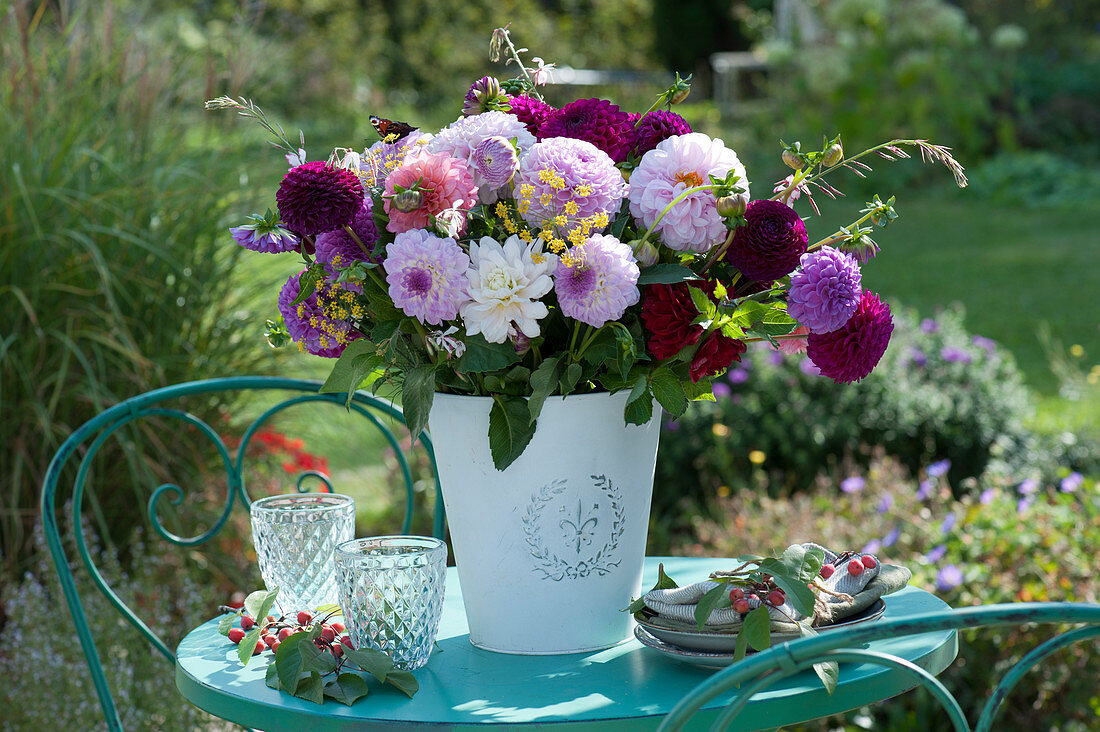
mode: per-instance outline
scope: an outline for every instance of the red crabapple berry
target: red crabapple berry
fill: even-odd
[[[338,621],[331,622],[331,626],[337,634],[345,633],[346,627],[343,623]]]
[[[241,628],[246,631],[250,629],[255,625],[255,620],[249,615],[245,614],[241,616],[240,624]]]
[[[280,630],[278,634],[278,640],[281,641],[285,640],[288,637],[293,634],[293,630],[288,627]]]
[[[263,652],[265,647],[263,643],[258,642],[253,649],[252,655],[258,655]]]
[[[340,658],[343,654],[343,646],[340,644],[335,644],[331,647],[331,651],[335,658]]]
[[[320,638],[326,642],[331,643],[335,639],[336,631],[330,626],[327,625],[323,626],[320,634]]]
[[[277,638],[274,643],[270,646],[270,651],[271,649],[272,653],[276,653],[281,643]]]
[[[785,596],[783,592],[777,589],[778,590],[772,590],[767,596],[767,602],[771,605],[777,607],[782,606],[785,602]]]
[[[296,618],[299,625],[305,626],[309,624],[312,620],[312,615],[308,611],[299,611]]]
[[[748,600],[744,598],[741,598],[733,602],[733,609],[737,612],[742,614],[750,612],[750,605]]]
[[[824,579],[828,579],[834,574],[836,567],[830,564],[827,564],[822,566],[820,573],[820,576]]]
[[[354,650],[354,646],[349,636],[344,635],[339,638],[340,643],[350,649]]]
[[[861,559],[861,563],[868,569],[874,569],[878,564],[876,560],[873,556],[869,555],[864,555]]]
[[[739,587],[735,587],[731,589],[729,594],[731,602],[734,602],[744,597],[744,590]]]
[[[269,633],[262,636],[262,639],[266,646],[270,648],[278,641],[277,637],[274,635]]]
[[[865,568],[863,563],[857,559],[853,559],[847,564],[848,573],[851,575],[856,576],[862,573]]]
[[[231,628],[228,632],[228,639],[235,644],[239,644],[245,636],[245,631],[239,628]]]

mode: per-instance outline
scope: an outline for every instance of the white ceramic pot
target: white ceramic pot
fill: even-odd
[[[429,424],[472,643],[487,650],[521,654],[560,654],[607,648],[631,636],[634,620],[622,610],[640,593],[661,412],[655,404],[655,417],[644,426],[624,425],[623,412],[628,392],[547,398],[538,421],[538,429],[523,454],[504,471],[494,469],[487,437],[492,398],[436,394]]]

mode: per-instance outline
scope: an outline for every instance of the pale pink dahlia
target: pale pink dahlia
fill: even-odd
[[[384,207],[389,219],[386,229],[396,234],[415,229],[427,228],[430,224],[430,218],[450,209],[469,210],[477,203],[477,188],[465,162],[444,154],[433,154],[425,152],[408,158],[387,177],[385,182]],[[408,212],[399,211],[391,204],[397,186],[407,189],[417,186],[422,198],[420,206]],[[474,120],[485,115],[478,115]]]
[[[600,216],[612,219],[618,212],[626,190],[626,185],[621,173],[607,154],[591,143],[582,140],[567,138],[551,138],[535,144],[522,159],[514,183],[518,198],[529,204],[520,209],[525,221],[536,228],[550,227],[562,234],[576,228],[582,220]],[[558,216],[564,217],[565,225],[559,226],[553,223]]]
[[[455,318],[461,304],[467,300],[466,273],[471,260],[453,238],[441,238],[423,230],[412,230],[397,234],[393,243],[388,245],[384,267],[390,295],[395,305],[408,315],[415,317],[421,322],[435,325]]]
[[[640,272],[630,247],[611,235],[595,235],[588,238],[582,245],[571,250],[572,256],[569,263],[559,262],[554,278],[555,291],[563,314],[592,326],[599,327],[610,321],[619,319],[628,307],[637,303],[640,297],[637,282]]]
[[[710,175],[724,177],[732,169],[740,176],[738,185],[748,190],[745,170],[734,151],[725,147],[722,140],[711,138],[701,133],[690,133],[665,139],[642,157],[639,166],[631,176],[629,197],[631,214],[646,227],[652,226],[667,206],[686,189],[710,183]],[[692,193],[672,207],[655,228],[663,244],[676,251],[704,252],[723,241],[727,233],[722,217],[717,213],[716,198],[711,190]]]
[[[465,162],[478,188],[479,203],[495,203],[498,199],[500,185],[483,175],[476,162],[476,151],[479,144],[492,137],[501,137],[507,140],[515,139],[521,156],[535,144],[535,138],[515,116],[499,111],[490,111],[461,118],[439,132],[426,147],[430,153],[443,153]]]

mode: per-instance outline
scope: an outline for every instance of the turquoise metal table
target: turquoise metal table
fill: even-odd
[[[216,618],[188,633],[177,649],[176,684],[185,699],[214,715],[250,727],[269,731],[380,730],[427,727],[446,729],[495,724],[513,730],[566,726],[571,730],[653,729],[686,693],[714,672],[670,659],[632,639],[605,651],[559,656],[513,656],[484,651],[470,645],[457,575],[452,567],[449,574],[437,650],[426,667],[415,673],[421,688],[413,700],[391,689],[374,686],[370,695],[350,707],[330,701],[321,706],[268,688],[265,684],[266,656],[258,657],[242,668],[236,658],[236,647],[217,633]],[[915,686],[913,677],[879,665],[842,665],[838,689],[830,698],[812,672],[803,672],[754,697],[736,723],[739,730],[769,729],[852,709],[899,694]],[[872,643],[868,647],[904,658],[936,675],[950,664],[957,654],[956,633],[949,630]],[[682,585],[702,579],[729,560],[662,557],[646,559],[644,588],[655,584],[658,563],[663,561],[667,572]],[[909,587],[886,598],[885,620],[946,609],[946,604],[927,592]],[[712,701],[712,719],[729,700],[729,696]],[[553,609],[532,608],[532,622]],[[695,721],[711,721],[702,713]]]

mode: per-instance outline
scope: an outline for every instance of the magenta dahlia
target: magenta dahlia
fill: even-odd
[[[549,115],[539,129],[538,135],[540,139],[563,137],[586,140],[605,152],[617,163],[625,160],[634,146],[634,130],[627,113],[609,101],[597,99],[584,99],[575,101]]]
[[[791,273],[798,265],[801,256],[806,252],[808,237],[803,221],[791,207],[778,201],[763,199],[750,202],[745,213],[746,225],[737,228],[731,245],[724,258],[745,276],[757,280],[773,280]]]
[[[340,228],[351,222],[362,205],[364,191],[360,178],[351,171],[331,166],[324,162],[314,161],[291,168],[283,179],[276,194],[277,205],[281,220],[293,231],[300,235],[314,235]]]
[[[864,290],[856,311],[842,327],[829,333],[810,333],[807,337],[807,355],[823,374],[838,383],[848,383],[861,380],[873,370],[885,352],[893,329],[892,319],[889,307],[873,292]]]
[[[511,108],[510,113],[522,122],[531,133],[541,140],[539,129],[549,116],[556,111],[554,107],[535,97],[521,95],[512,98],[509,103]]]
[[[636,155],[641,156],[655,148],[659,142],[673,136],[687,134],[693,132],[687,122],[679,115],[671,111],[659,110],[647,114],[635,128],[636,144]]]

